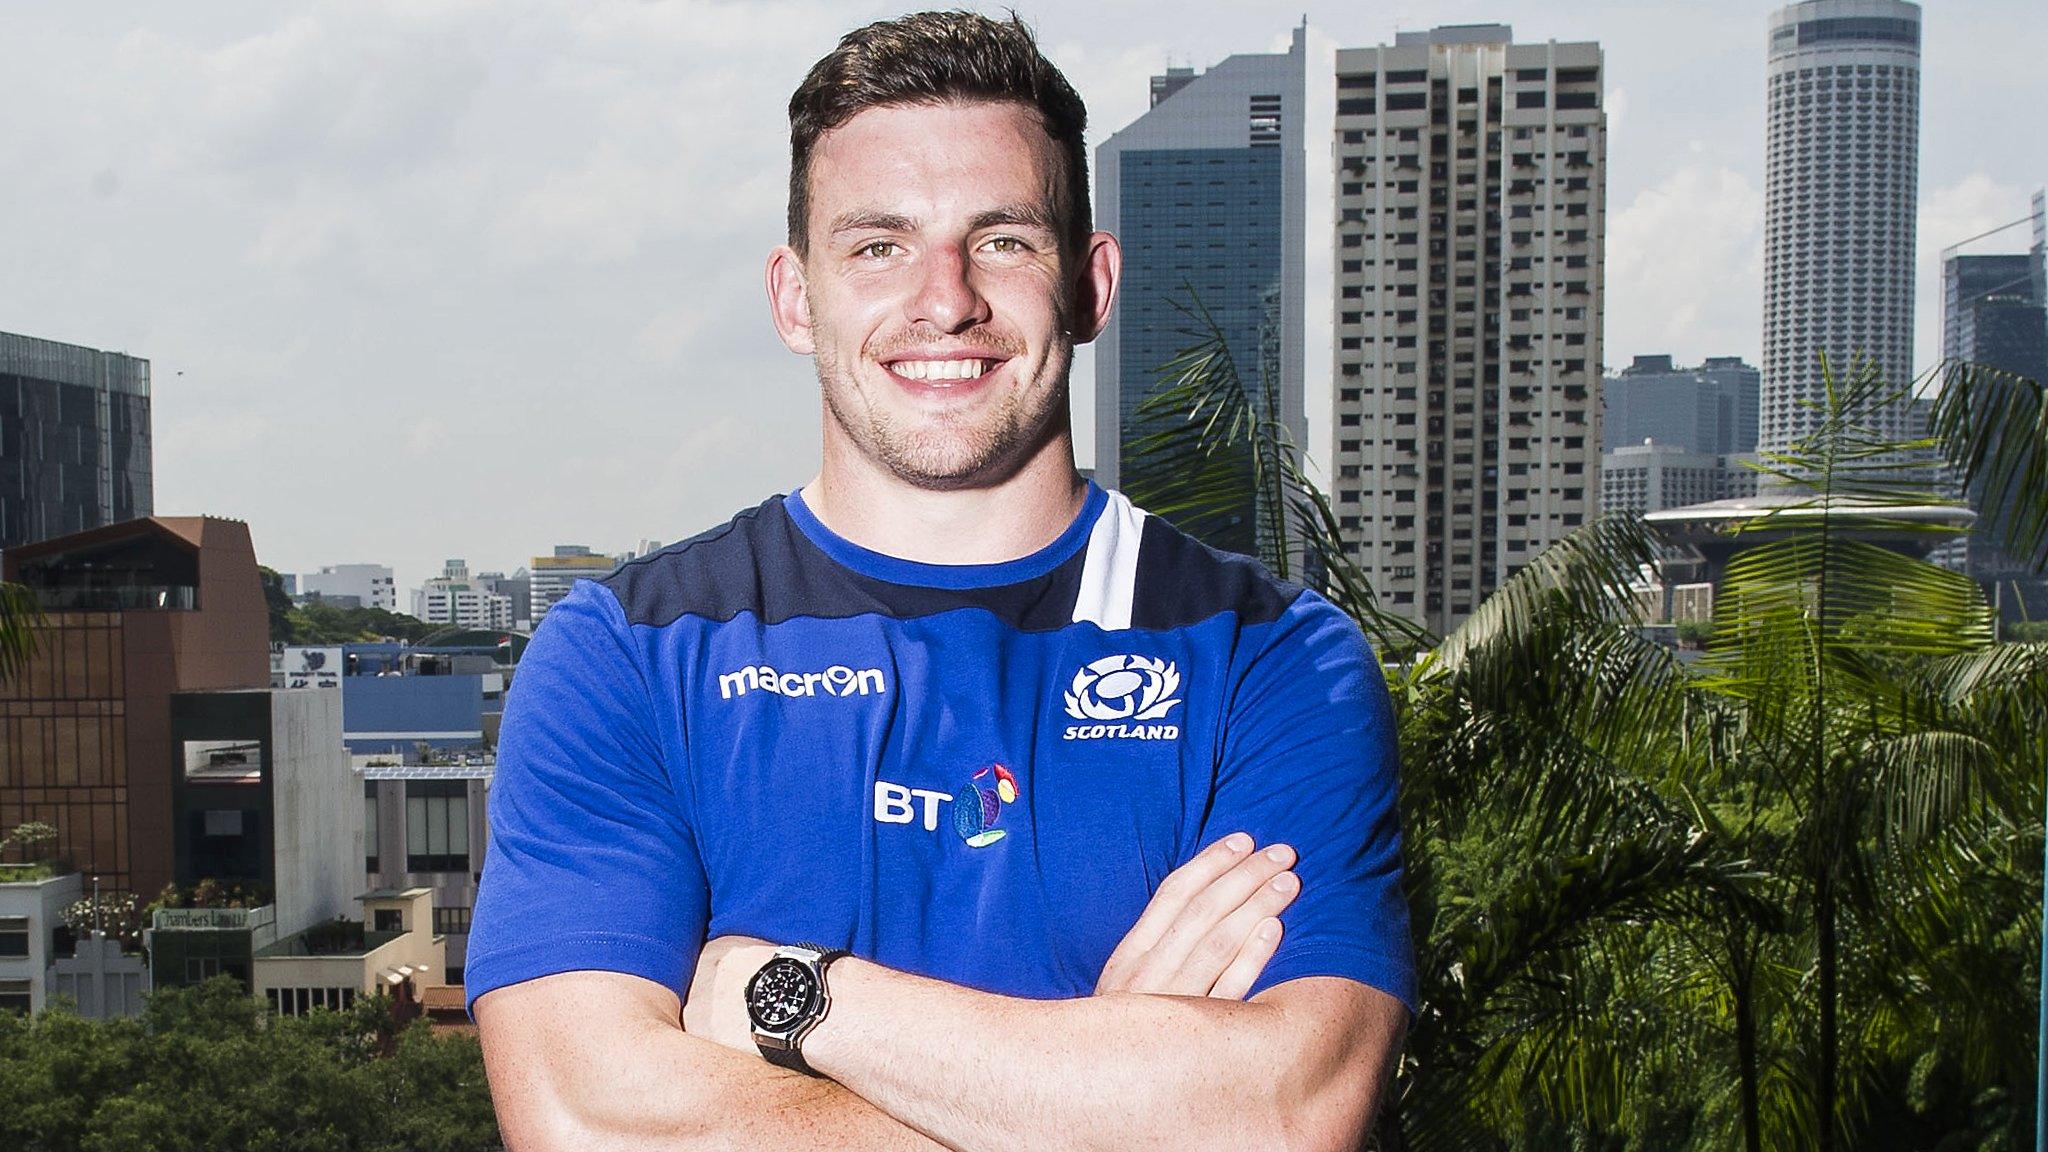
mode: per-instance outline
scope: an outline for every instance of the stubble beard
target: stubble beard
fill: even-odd
[[[952,414],[904,426],[883,406],[870,403],[859,382],[822,343],[815,355],[816,370],[829,415],[859,451],[907,484],[932,491],[958,490],[998,481],[1011,475],[1065,424],[1072,342],[1063,335],[1049,351],[1048,367],[1057,367],[1056,381],[1042,394],[1042,403],[1033,405],[1034,393],[1013,385],[990,411],[978,408],[959,419]]]

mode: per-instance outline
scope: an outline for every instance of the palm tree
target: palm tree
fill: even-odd
[[[0,581],[0,681],[5,681],[25,669],[37,650],[37,634],[44,620],[34,591],[20,584]]]
[[[2009,1036],[2014,981],[1987,975],[2033,957],[2013,936],[2036,930],[2039,783],[2032,773],[2048,751],[2048,646],[1993,645],[1983,599],[1966,579],[1870,544],[1845,529],[1929,496],[1901,480],[1901,454],[1930,445],[1890,443],[1869,429],[1871,411],[1894,398],[1867,369],[1830,383],[1820,431],[1767,467],[1804,492],[1767,523],[1781,531],[1730,566],[1710,654],[1690,671],[1638,634],[1629,582],[1653,551],[1639,522],[1608,518],[1578,530],[1506,582],[1454,633],[1440,639],[1380,610],[1281,424],[1242,383],[1220,333],[1196,304],[1190,341],[1146,411],[1165,426],[1137,447],[1153,486],[1131,494],[1168,517],[1243,501],[1244,459],[1259,491],[1253,505],[1285,527],[1259,533],[1261,557],[1278,573],[1308,575],[1362,624],[1386,657],[1401,730],[1406,859],[1423,999],[1376,1141],[1389,1149],[1596,1146],[1834,1148],[1845,1123],[1936,1081],[2015,1083],[2029,1056]],[[2007,497],[2006,539],[2038,565],[2048,550],[2048,426],[2038,385],[1954,370],[1935,416],[1939,442],[1966,482]],[[1968,1100],[1968,1111],[2017,1126],[2025,1110]]]

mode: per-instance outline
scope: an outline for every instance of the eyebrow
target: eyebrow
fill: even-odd
[[[1054,230],[1049,212],[1041,206],[1021,203],[1000,206],[982,211],[970,219],[969,230],[976,231],[1002,226],[1017,226],[1035,228],[1050,232]],[[864,231],[911,232],[916,230],[917,222],[906,215],[871,209],[855,209],[841,214],[832,221],[828,234],[833,235]]]

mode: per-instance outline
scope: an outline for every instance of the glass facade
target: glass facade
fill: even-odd
[[[1125,151],[1120,158],[1119,216],[1126,277],[1120,289],[1121,467],[1124,487],[1137,487],[1143,478],[1133,463],[1132,448],[1153,430],[1137,414],[1144,401],[1161,390],[1161,368],[1203,335],[1201,322],[1187,312],[1198,304],[1224,333],[1235,369],[1248,390],[1265,401],[1264,389],[1280,388],[1277,366],[1278,308],[1283,252],[1282,150],[1276,141],[1243,148]],[[1213,546],[1250,553],[1256,543],[1248,458],[1244,465],[1246,500],[1240,512],[1211,522],[1179,525]]]
[[[0,549],[153,514],[149,363],[142,359],[0,332]]]

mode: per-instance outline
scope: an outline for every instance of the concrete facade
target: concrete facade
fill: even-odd
[[[344,1009],[359,996],[387,994],[399,1000],[401,1020],[417,1014],[420,988],[440,985],[446,967],[444,942],[433,932],[433,896],[427,888],[373,890],[361,895],[362,919],[345,925],[323,925],[285,936],[254,953],[252,992],[282,1015],[302,1015],[314,1008]]]
[[[1722,454],[1754,452],[1757,444],[1760,372],[1737,357],[1710,357],[1697,367],[1676,366],[1669,355],[1636,356],[1630,366],[1603,379],[1602,448],[1607,452],[1640,444],[1647,439],[1701,453]]]
[[[1807,0],[1778,9],[1769,21],[1763,336],[1759,449],[1780,452],[1815,429],[1823,414],[1808,405],[1825,397],[1821,359],[1825,354],[1839,379],[1848,380],[1859,357],[1873,362],[1886,382],[1901,390],[1914,380],[1913,323],[1917,185],[1920,7],[1900,0]],[[1882,417],[1880,432],[1892,440],[1910,436],[1909,413],[1903,403]]]
[[[46,971],[56,957],[53,941],[65,908],[82,897],[84,879],[76,872],[46,878],[0,882],[0,1009],[15,1008],[39,1013],[47,1004]]]
[[[124,952],[119,941],[100,933],[89,933],[76,942],[73,956],[57,959],[48,970],[47,985],[50,996],[70,999],[79,1015],[89,1019],[108,1019],[137,1016],[143,1010],[147,993],[152,989],[147,961],[141,956]]]
[[[1506,25],[1476,25],[1400,34],[1392,46],[1339,50],[1336,61],[1337,256],[1334,501],[1342,534],[1385,608],[1441,633],[1452,628],[1509,575],[1595,513],[1598,493],[1606,133],[1602,50],[1594,43],[1515,44]]]

